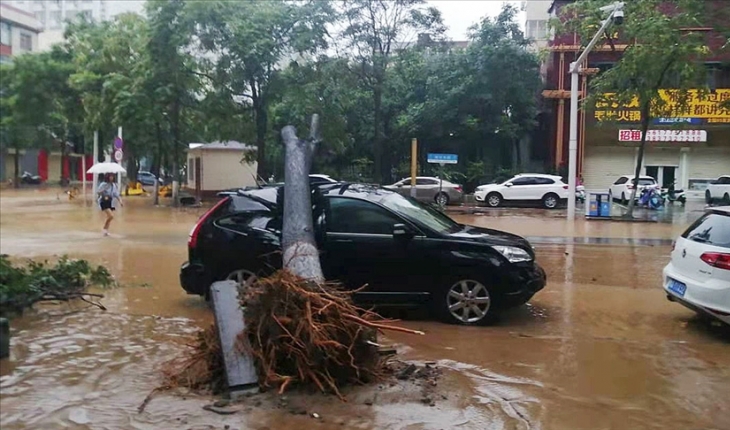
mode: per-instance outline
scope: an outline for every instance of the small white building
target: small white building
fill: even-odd
[[[223,190],[256,185],[257,162],[248,160],[255,160],[256,147],[234,141],[216,142],[206,143],[190,143],[187,158],[187,188],[199,197],[212,195]]]

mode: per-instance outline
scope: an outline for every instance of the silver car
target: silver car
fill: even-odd
[[[463,191],[461,185],[444,180],[440,187],[440,179],[433,177],[416,177],[416,199],[425,202],[433,202],[444,206],[450,203],[460,203],[463,199]],[[395,191],[402,195],[407,196],[411,196],[411,177],[400,180],[392,185],[384,186],[384,188]]]

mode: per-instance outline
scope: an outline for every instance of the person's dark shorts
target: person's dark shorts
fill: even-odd
[[[102,198],[100,205],[101,210],[103,211],[108,209],[114,211],[115,209],[112,205],[112,199],[110,198]]]

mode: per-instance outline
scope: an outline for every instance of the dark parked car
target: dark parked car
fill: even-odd
[[[282,182],[277,182],[275,183],[266,183],[259,186],[250,186],[242,188],[236,188],[224,190],[217,193],[218,197],[230,196],[231,195],[236,195],[240,192],[244,192],[261,188],[274,188],[283,187],[284,183]],[[310,174],[309,177],[310,187],[319,186],[338,182],[329,176],[321,174]]]
[[[546,274],[536,262],[533,249],[525,239],[505,232],[459,224],[435,209],[389,190],[361,184],[324,184],[313,193],[316,240],[321,251],[321,263],[326,279],[339,280],[348,288],[356,289],[368,284],[365,289],[356,293],[353,299],[361,305],[429,305],[438,316],[451,323],[474,324],[489,322],[502,309],[523,304],[546,285]],[[266,275],[281,266],[281,188],[262,188],[224,197],[197,221],[189,236],[189,261],[183,264],[180,275],[182,287],[190,294],[206,295],[212,282],[230,278],[244,283],[256,276]]]

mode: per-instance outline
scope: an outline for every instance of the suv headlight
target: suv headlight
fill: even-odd
[[[532,261],[532,257],[530,256],[528,252],[523,249],[518,247],[506,246],[493,246],[493,248],[502,254],[509,262],[514,263]]]

